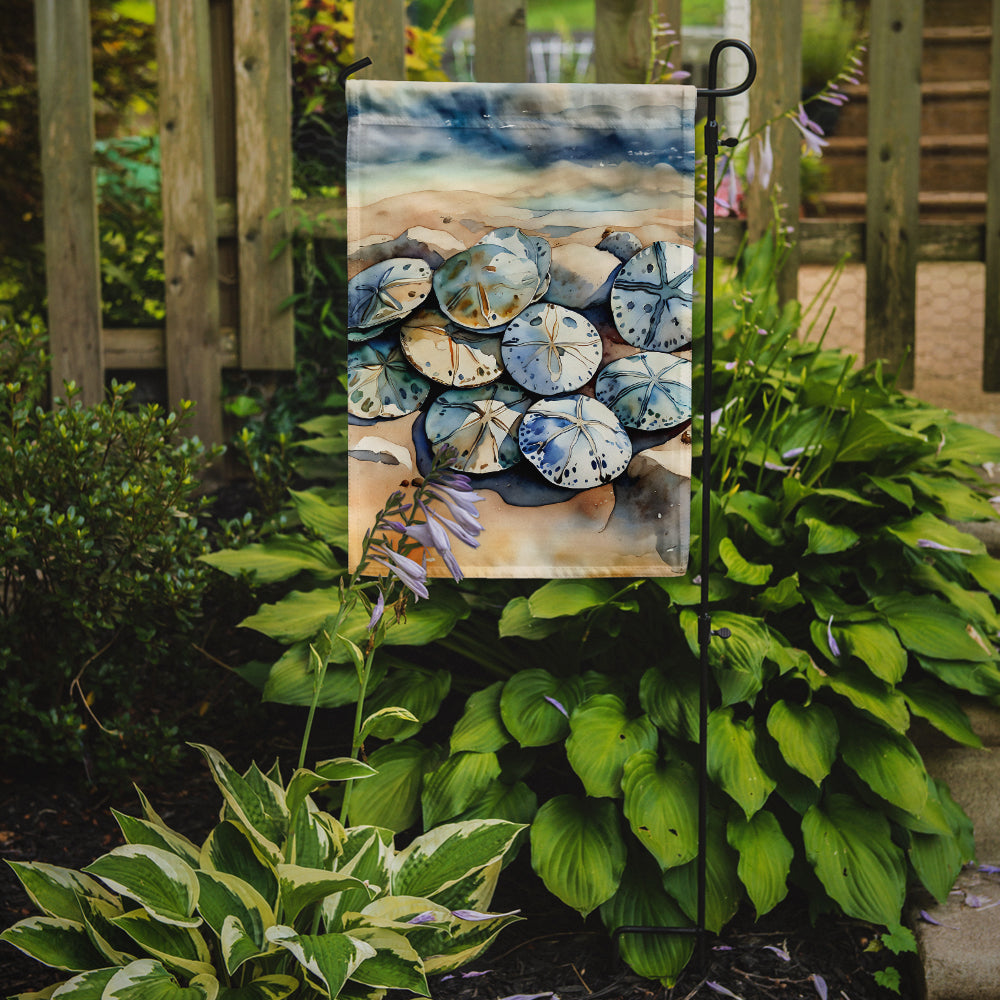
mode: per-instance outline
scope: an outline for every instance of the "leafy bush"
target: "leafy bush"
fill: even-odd
[[[331,782],[369,778],[373,769],[349,757],[298,769],[285,786],[276,767],[264,774],[255,764],[241,776],[217,751],[201,746],[225,803],[220,820],[200,847],[166,825],[140,793],[144,819],[114,813],[127,841],[79,872],[46,864],[17,862],[10,864],[42,915],[25,919],[3,932],[1,938],[52,968],[78,974],[61,986],[58,995],[88,997],[188,996],[226,1000],[296,997],[380,997],[395,987],[429,997],[426,974],[452,970],[475,958],[517,914],[487,912],[504,858],[521,828],[501,821],[449,824],[397,850],[389,830],[361,826],[348,829],[315,805],[310,795]]]
[[[45,392],[45,357],[40,352],[41,325],[0,323],[0,453],[0,669],[4,673],[0,734],[6,759],[61,764],[82,758],[92,772],[108,774],[150,756],[176,753],[176,731],[156,710],[153,676],[163,684],[191,664],[187,640],[196,625],[208,574],[196,558],[207,549],[205,529],[197,522],[205,502],[194,499],[200,473],[209,456],[202,444],[184,434],[188,404],[176,415],[152,406],[129,409],[130,386],[113,385],[105,403],[85,408],[72,384],[50,410],[38,405]],[[134,702],[145,691],[146,704]]]

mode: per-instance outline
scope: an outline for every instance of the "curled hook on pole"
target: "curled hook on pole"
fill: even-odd
[[[342,68],[338,74],[337,78],[337,82],[341,89],[345,89],[347,78],[357,72],[373,64],[372,59],[366,56],[361,59],[354,62]]]

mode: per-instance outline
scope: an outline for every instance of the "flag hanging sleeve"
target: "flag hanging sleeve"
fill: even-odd
[[[692,305],[694,258],[694,88],[669,86],[408,83],[348,80],[349,478],[351,565],[358,560],[364,533],[389,495],[428,471],[434,452],[450,448],[453,467],[468,474],[480,496],[481,545],[462,556],[466,576],[492,577],[674,576],[685,573],[689,546]],[[429,575],[446,575],[446,567],[428,563]]]

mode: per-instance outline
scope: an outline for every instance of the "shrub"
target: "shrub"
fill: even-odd
[[[184,432],[188,405],[168,415],[155,406],[129,408],[131,386],[113,384],[105,402],[83,407],[74,386],[50,409],[43,409],[45,358],[40,352],[41,325],[0,323],[0,454],[0,668],[3,678],[0,738],[6,758],[61,764],[82,758],[93,774],[122,769],[142,758],[173,753],[177,737],[165,715],[158,716],[156,680],[164,684],[190,664],[186,641],[197,621],[207,574],[196,558],[207,549],[205,531],[197,521],[204,502],[193,499],[208,452]]]

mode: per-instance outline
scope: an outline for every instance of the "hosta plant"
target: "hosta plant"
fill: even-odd
[[[446,824],[397,850],[391,831],[373,826],[346,827],[317,807],[311,795],[329,782],[369,779],[374,770],[353,758],[339,758],[297,770],[285,784],[276,767],[265,773],[254,765],[241,775],[216,750],[201,746],[224,802],[218,823],[200,846],[167,826],[141,794],[142,818],[115,813],[126,841],[79,872],[43,863],[10,863],[40,913],[6,929],[0,938],[64,974],[64,982],[32,996],[85,1000],[277,1000],[285,997],[380,998],[391,988],[428,996],[427,974],[452,970],[477,956],[517,914],[488,912],[500,867],[522,827],[500,820]]]

